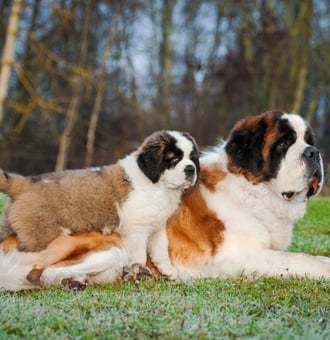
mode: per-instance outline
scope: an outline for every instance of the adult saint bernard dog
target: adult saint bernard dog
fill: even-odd
[[[290,243],[294,224],[305,215],[307,199],[320,192],[324,179],[322,158],[315,144],[311,128],[299,115],[279,112],[267,112],[261,115],[244,118],[235,125],[226,141],[204,153],[200,160],[201,170],[199,183],[184,193],[180,206],[168,220],[166,229],[160,229],[152,235],[149,245],[149,255],[152,261],[150,266],[168,274],[173,278],[184,279],[202,277],[209,278],[214,277],[233,278],[243,275],[250,278],[256,276],[330,278],[330,258],[285,251]],[[128,250],[119,234],[102,235],[96,232],[65,236],[55,239],[44,251],[36,253],[17,252],[15,240],[8,239],[2,244],[3,252],[0,258],[1,273],[7,270],[6,280],[0,280],[0,286],[12,290],[32,288],[39,286],[59,285],[65,282],[96,284],[105,284],[120,278],[124,267],[129,263]]]
[[[196,183],[199,172],[199,153],[194,139],[188,133],[162,130],[157,132],[146,138],[139,149],[112,165],[95,168],[57,172],[34,177],[26,177],[0,171],[0,190],[9,195],[10,199],[4,210],[3,224],[0,230],[0,241],[14,235],[18,241],[17,250],[27,252],[38,252],[44,250],[55,238],[76,233],[96,231],[106,236],[114,231],[119,232],[129,257],[129,262],[146,264],[148,239],[159,229],[166,228],[167,219],[177,209],[183,192]]]

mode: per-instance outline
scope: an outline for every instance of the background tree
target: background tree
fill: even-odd
[[[313,126],[328,164],[330,160],[330,71],[330,3],[326,0],[263,0],[241,1],[199,0],[127,0],[123,1],[25,0],[19,21],[14,68],[15,72],[11,73],[1,129],[0,157],[1,167],[26,174],[69,168],[110,163],[137,147],[146,135],[156,129],[183,129],[193,134],[201,146],[212,145],[221,137],[225,138],[234,121],[248,114],[256,114],[270,109],[300,112]],[[0,5],[0,41],[5,41],[13,1],[3,1]],[[0,45],[1,56],[5,45]]]
[[[14,55],[17,35],[19,28],[19,18],[22,7],[22,0],[14,0],[8,22],[8,28],[6,36],[5,43],[3,50],[3,54],[1,62],[0,77],[0,124],[3,117],[4,106],[4,102],[7,96],[11,68],[14,61]]]

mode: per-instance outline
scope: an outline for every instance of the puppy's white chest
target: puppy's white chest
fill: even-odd
[[[148,230],[149,232],[157,230],[165,226],[167,218],[173,213],[179,204],[180,196],[179,194],[170,194],[165,190],[161,188],[153,188],[153,190],[138,190],[131,192],[127,200],[119,210],[120,224],[121,227],[134,226],[141,226],[141,232]]]

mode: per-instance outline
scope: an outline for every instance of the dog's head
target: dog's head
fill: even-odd
[[[196,183],[199,173],[199,155],[197,146],[195,141],[188,133],[175,131],[166,131],[162,130],[154,133],[148,137],[146,139],[139,149],[137,155],[137,162],[139,167],[146,176],[154,183],[162,181],[170,188],[177,189],[185,189]]]
[[[303,198],[315,195],[321,190],[324,178],[323,161],[319,151],[316,147],[314,137],[311,128],[303,118],[298,115],[279,112],[267,112],[261,115],[248,117],[238,122],[231,131],[225,147],[228,157],[228,167],[231,172],[243,175],[254,184],[269,181],[274,190],[286,200],[291,200],[298,196]]]

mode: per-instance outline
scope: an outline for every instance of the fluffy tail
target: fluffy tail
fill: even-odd
[[[26,278],[27,274],[31,271],[33,267],[29,262],[27,258],[22,259],[28,254],[20,253],[15,249],[8,253],[4,253],[0,248],[0,290],[11,291],[17,291],[31,289],[38,287],[29,282]]]
[[[0,191],[8,195],[9,197],[14,198],[20,194],[23,191],[24,187],[29,181],[26,177],[10,173],[4,172],[4,171],[0,169]]]

